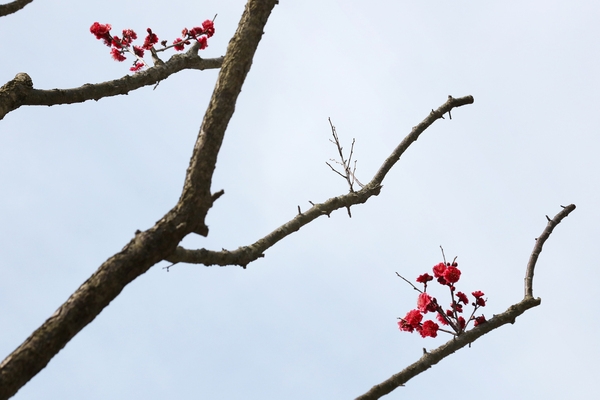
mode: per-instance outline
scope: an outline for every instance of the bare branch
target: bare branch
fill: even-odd
[[[538,238],[527,267],[527,277],[525,281],[526,293],[522,301],[511,306],[503,313],[495,316],[491,319],[466,332],[462,333],[431,352],[426,352],[419,360],[380,384],[376,385],[364,394],[356,398],[356,400],[374,400],[390,393],[398,387],[403,386],[409,380],[428,369],[461,348],[472,343],[480,337],[499,327],[508,323],[515,324],[516,318],[527,310],[541,304],[541,299],[532,297],[532,290],[533,270],[538,257],[541,252],[543,244],[552,232],[553,228],[575,209],[574,204],[565,207],[552,219],[548,219],[548,224],[539,238]]]
[[[298,215],[269,234],[250,245],[241,247],[233,251],[224,250],[220,251],[213,251],[205,249],[191,250],[180,247],[165,260],[171,262],[203,264],[207,266],[214,265],[226,266],[231,265],[238,265],[245,268],[249,263],[264,256],[264,251],[271,247],[276,243],[322,215],[329,215],[334,211],[345,207],[349,211],[351,206],[364,203],[372,196],[379,195],[381,188],[381,183],[387,173],[405,151],[419,136],[426,128],[453,108],[473,103],[474,99],[470,96],[455,99],[449,96],[448,100],[436,110],[431,112],[420,124],[413,128],[411,132],[399,145],[385,161],[373,179],[358,191],[332,198],[320,204],[315,204],[308,210],[302,214]]]
[[[176,206],[147,231],[136,233],[134,238],[118,253],[102,264],[99,268],[55,313],[0,364],[0,400],[8,399],[48,364],[51,359],[78,333],[88,324],[132,281],[174,251],[178,243],[189,233],[198,232],[206,234],[208,230],[204,224],[204,218],[209,208],[222,192],[210,194],[209,187],[223,133],[235,106],[235,102],[247,73],[271,11],[277,2],[276,0],[249,0],[244,11],[237,30],[228,47],[214,92],[201,129],[181,198]],[[221,120],[207,123],[207,120]],[[207,131],[206,126],[212,127]]]
[[[153,85],[182,70],[189,69],[196,69],[200,70],[221,68],[223,57],[208,59],[199,58],[192,50],[186,53],[174,55],[166,62],[143,71],[114,80],[95,84],[85,84],[77,88],[44,90],[34,89],[31,78],[26,73],[20,73],[12,80],[0,88],[0,121],[8,113],[24,105],[34,106],[43,105],[49,106],[54,105],[79,103],[91,100],[97,101],[101,98],[127,94],[132,91],[145,86]]]
[[[546,227],[540,236],[536,239],[536,243],[530,257],[527,267],[525,281],[525,298],[533,297],[533,283],[534,269],[545,242],[549,237],[555,227],[577,207],[573,204],[564,207],[553,219],[549,219],[546,215],[548,221]]]
[[[448,100],[436,110],[432,110],[429,115],[418,125],[413,128],[410,134],[406,136],[403,140],[386,160],[375,175],[374,179],[368,184],[380,184],[393,165],[398,161],[400,157],[404,152],[413,142],[417,140],[421,133],[431,125],[438,119],[443,118],[444,113],[448,113],[454,108],[468,104],[472,104],[474,100],[472,96],[468,96],[456,99],[451,96],[448,96]]]
[[[8,4],[0,5],[0,17],[8,15],[16,12],[20,10],[33,1],[34,0],[16,0]]]
[[[224,250],[220,251],[213,251],[204,249],[194,250],[188,250],[178,246],[175,252],[164,259],[170,262],[188,263],[225,266],[230,265],[238,265],[244,267],[251,262],[264,256],[265,251],[281,240],[322,215],[328,215],[335,210],[366,202],[371,196],[379,194],[379,186],[368,190],[364,189],[358,192],[351,192],[346,195],[332,198],[323,203],[314,205],[309,209],[301,214],[297,214],[294,218],[256,242],[248,246],[241,247],[233,251]]]

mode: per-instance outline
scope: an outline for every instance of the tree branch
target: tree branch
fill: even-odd
[[[224,133],[216,129],[208,131],[201,129],[198,141],[201,146],[196,146],[182,195],[177,205],[146,232],[136,232],[135,236],[121,251],[104,262],[93,275],[76,290],[63,305],[0,364],[0,400],[8,399],[48,364],[51,359],[78,333],[88,324],[132,281],[174,251],[176,246],[185,236],[193,231],[207,232],[204,223],[204,216],[222,192],[207,197],[195,196],[197,190],[203,194],[210,182],[216,161],[216,156]],[[269,15],[277,0],[249,0],[237,30],[228,47],[209,107],[205,115],[205,120],[221,118],[226,120],[209,126],[226,126],[234,108],[234,104],[250,65]],[[203,157],[210,161],[199,163],[197,159]],[[193,180],[189,175],[200,176]],[[191,188],[198,183],[199,189]],[[205,153],[215,151],[214,155]]]
[[[532,279],[525,282],[526,294],[523,300],[511,306],[503,313],[495,316],[486,322],[454,338],[431,352],[426,352],[419,360],[380,384],[374,386],[366,393],[356,398],[356,400],[374,400],[390,393],[398,387],[402,386],[412,378],[425,371],[443,359],[488,333],[508,323],[515,324],[516,318],[527,310],[541,304],[541,299],[532,297],[531,290],[527,291],[527,288],[531,289],[531,282],[533,278],[533,268],[542,249],[543,243],[550,235],[553,228],[575,209],[575,205],[566,206],[551,221],[548,217],[548,224],[541,235],[537,240],[527,267],[527,277]]]
[[[49,106],[63,104],[81,103],[90,100],[98,100],[105,97],[128,94],[129,92],[145,86],[153,85],[182,70],[189,69],[196,69],[200,70],[221,68],[223,57],[208,59],[203,59],[191,50],[183,54],[177,54],[161,65],[157,65],[146,70],[111,81],[94,84],[85,84],[77,88],[44,90],[34,89],[31,78],[25,73],[20,73],[12,80],[0,88],[0,121],[8,113],[24,105],[35,106],[44,105]]]
[[[534,269],[545,242],[549,237],[555,227],[577,207],[573,204],[563,207],[563,210],[558,213],[552,220],[546,216],[548,222],[546,227],[540,236],[536,238],[536,242],[528,263],[526,271],[525,284],[525,298],[533,298],[533,283]]]
[[[247,4],[238,29],[231,40],[216,83],[215,90],[209,102],[192,155],[180,201],[187,209],[185,213],[193,217],[193,225],[192,232],[205,236],[209,233],[204,221],[207,213],[212,204],[211,183],[217,159],[227,126],[234,112],[236,102],[247,74],[249,72],[256,49],[263,34],[263,30],[272,9],[279,2],[276,0],[250,0]]]
[[[471,96],[456,98],[449,96],[448,100],[436,110],[432,110],[430,114],[408,134],[384,162],[371,181],[364,186],[361,190],[332,198],[320,204],[315,204],[307,211],[298,215],[269,234],[250,245],[241,247],[233,251],[213,251],[205,249],[191,250],[180,247],[165,260],[174,263],[183,262],[188,263],[225,266],[230,265],[238,265],[245,268],[249,263],[264,256],[263,252],[281,240],[322,215],[330,215],[333,211],[343,208],[349,209],[352,205],[365,203],[370,197],[378,195],[382,187],[381,184],[387,173],[411,144],[435,121],[454,108],[473,103],[475,99]]]
[[[16,0],[8,4],[0,5],[0,17],[8,15],[16,12],[20,10],[33,1],[34,0]]]

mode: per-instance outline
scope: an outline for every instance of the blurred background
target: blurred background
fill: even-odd
[[[254,242],[311,205],[348,192],[346,183],[324,163],[337,156],[327,118],[331,118],[346,149],[356,139],[357,178],[366,183],[410,129],[451,96],[473,95],[476,103],[453,110],[452,119],[439,120],[414,143],[386,178],[380,195],[353,209],[350,219],[344,209],[319,219],[276,245],[247,268],[176,265],[167,273],[165,261],[138,278],[14,397],[18,399],[197,399],[353,399],[418,359],[424,348],[433,349],[451,338],[443,333],[433,340],[397,330],[397,319],[415,306],[416,294],[395,272],[413,280],[441,260],[440,244],[450,259],[456,256],[463,274],[457,288],[467,293],[482,289],[489,301],[483,312],[489,318],[522,299],[525,267],[536,238],[562,205],[576,203],[577,209],[554,230],[538,262],[533,292],[543,304],[448,358],[387,396],[392,399],[439,397],[469,399],[539,398],[550,399],[588,397],[597,392],[598,360],[598,241],[600,237],[599,134],[600,9],[595,1],[416,2],[281,1],[270,18],[220,153],[213,189],[226,191],[208,215],[209,237],[186,237],[186,248],[231,249]],[[71,105],[19,108],[0,121],[0,359],[9,354],[58,308],[106,259],[121,249],[139,229],[149,228],[178,201],[192,148],[218,71],[184,71],[160,83],[121,96]],[[91,3],[68,0],[59,3],[35,1],[17,13],[0,19],[1,84],[26,71],[38,89],[71,88],[126,76],[130,63],[113,62],[106,47],[88,31],[93,21],[112,24],[114,33],[130,27],[142,37],[148,27],[168,41],[217,14],[216,33],[200,56],[221,57],[244,9],[244,1],[164,2],[107,1]],[[446,294],[434,286],[433,294],[446,303]]]

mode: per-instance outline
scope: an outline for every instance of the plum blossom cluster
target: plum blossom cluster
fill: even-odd
[[[212,37],[215,32],[214,23],[210,20],[205,20],[201,26],[190,29],[184,28],[182,31],[182,37],[175,39],[172,44],[168,45],[166,40],[160,41],[162,48],[156,49],[153,46],[159,42],[158,36],[148,27],[147,34],[141,46],[133,45],[133,41],[138,38],[136,32],[130,29],[126,29],[122,31],[122,36],[112,35],[110,32],[113,27],[109,24],[102,24],[95,22],[90,28],[90,32],[98,39],[103,41],[105,45],[111,48],[110,54],[114,60],[121,62],[126,60],[125,54],[130,52],[134,57],[133,65],[129,70],[136,72],[149,65],[143,59],[145,51],[150,51],[154,56],[158,52],[167,50],[173,48],[177,51],[183,51],[186,45],[190,45],[194,41],[198,42],[200,51],[208,47],[208,38]]]
[[[436,337],[439,330],[457,336],[464,332],[472,320],[474,327],[486,322],[485,315],[474,316],[478,309],[485,306],[488,299],[484,299],[484,293],[480,291],[475,291],[471,293],[473,299],[471,303],[467,294],[456,290],[455,285],[460,280],[461,272],[454,260],[452,263],[440,262],[432,268],[433,276],[427,273],[418,276],[417,282],[423,284],[423,291],[398,274],[403,279],[410,284],[420,293],[417,300],[417,308],[408,312],[404,318],[399,318],[398,326],[401,331],[412,332],[416,331],[423,337]],[[448,308],[444,309],[438,302],[436,298],[427,293],[428,282],[435,280],[441,285],[449,288],[451,300]],[[464,307],[469,305],[473,306],[473,310],[467,320],[463,316]],[[427,312],[435,315],[436,322],[432,319],[423,321]],[[440,328],[440,324],[445,328]]]

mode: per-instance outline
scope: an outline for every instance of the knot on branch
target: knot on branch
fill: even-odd
[[[16,75],[14,79],[8,82],[0,88],[0,119],[4,118],[4,116],[13,110],[20,107],[25,101],[33,89],[33,82],[30,76],[23,72],[21,72]]]
[[[24,85],[29,89],[33,88],[33,83],[31,77],[26,73],[19,73],[15,76],[14,80],[17,84]]]
[[[21,106],[25,101],[29,94],[33,89],[33,82],[29,75],[25,73],[18,73],[13,80],[8,82],[0,88],[0,120],[9,112]]]

